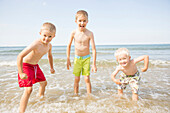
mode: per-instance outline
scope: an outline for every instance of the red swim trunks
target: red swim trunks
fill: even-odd
[[[18,73],[18,79],[19,87],[32,87],[33,85],[34,84],[38,82],[46,81],[46,79],[38,64],[34,65],[26,63],[23,63],[23,71],[26,75],[27,73],[28,78],[26,79],[21,79]]]

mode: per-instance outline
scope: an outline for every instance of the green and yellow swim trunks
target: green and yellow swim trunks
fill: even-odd
[[[90,74],[90,55],[83,56],[79,56],[75,55],[74,62],[73,74],[76,76],[80,76],[80,75],[82,71],[82,75],[87,76],[91,75]]]

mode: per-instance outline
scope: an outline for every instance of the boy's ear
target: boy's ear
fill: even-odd
[[[131,56],[129,56],[129,59],[131,59]]]
[[[41,32],[38,33],[41,35]]]

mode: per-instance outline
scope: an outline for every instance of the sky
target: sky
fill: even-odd
[[[67,45],[70,39],[70,35],[73,29],[77,29],[77,25],[75,22],[75,15],[78,10],[86,10],[89,15],[89,21],[86,28],[93,32],[95,40],[95,45],[105,45],[128,44],[170,44],[170,0],[0,0],[0,46],[26,46],[38,38],[40,38],[39,32],[41,27],[44,22],[51,22],[56,26],[57,30],[56,37],[52,41],[52,45],[58,46],[59,45]]]

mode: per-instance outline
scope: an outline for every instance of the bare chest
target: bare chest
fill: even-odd
[[[34,54],[42,56],[42,55],[46,54],[49,50],[49,46],[48,45],[44,46],[45,45],[41,45],[39,46],[34,50]]]
[[[90,39],[89,36],[83,33],[81,34],[77,34],[74,36],[74,40],[76,43],[83,44],[88,43]]]
[[[130,65],[124,69],[123,72],[127,75],[133,75],[137,72],[137,68],[136,65]]]

